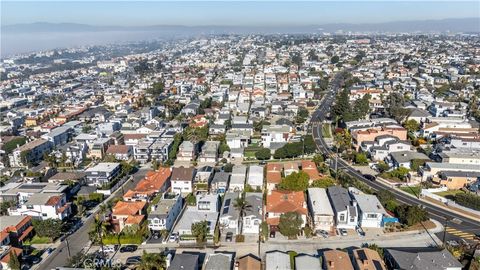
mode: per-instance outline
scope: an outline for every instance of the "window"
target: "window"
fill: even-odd
[[[42,216],[45,217],[48,215],[46,213],[42,213]]]
[[[354,222],[355,220],[355,218],[354,217],[350,217],[350,222]]]
[[[341,214],[339,218],[340,221],[345,221],[345,214]]]
[[[27,205],[27,207],[25,208],[29,209],[33,209],[34,208],[33,205]]]
[[[370,219],[377,218],[377,214],[367,214],[367,218],[372,218]]]

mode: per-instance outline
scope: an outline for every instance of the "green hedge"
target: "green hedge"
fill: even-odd
[[[475,195],[466,193],[459,193],[455,195],[455,202],[463,206],[471,208],[475,210],[480,210],[480,196]]]
[[[134,244],[138,245],[142,243],[143,241],[143,236],[141,235],[123,235],[121,236],[120,237],[120,244]],[[119,243],[119,240],[117,235],[107,235],[103,237],[103,244],[106,245],[114,245]]]

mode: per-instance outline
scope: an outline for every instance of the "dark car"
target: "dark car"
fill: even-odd
[[[135,245],[125,245],[127,246],[122,246],[120,249],[120,251],[121,253],[132,252],[136,251],[138,247]]]
[[[480,233],[476,233],[478,234],[475,234],[474,238],[477,240],[480,240]]]
[[[368,174],[364,174],[363,177],[370,181],[375,181],[376,179],[376,177],[372,175]]]
[[[226,237],[226,241],[228,242],[232,242],[233,236],[233,232],[227,232]]]
[[[133,257],[128,257],[125,264],[128,266],[137,265],[141,263],[141,257],[139,256],[131,256]]]

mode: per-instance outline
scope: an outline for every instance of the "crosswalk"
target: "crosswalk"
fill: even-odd
[[[464,239],[467,240],[473,241],[477,242],[480,241],[480,240],[476,239],[475,240],[475,236],[473,233],[465,232],[462,231],[454,228],[450,227],[447,226],[446,231],[449,234],[451,234]]]

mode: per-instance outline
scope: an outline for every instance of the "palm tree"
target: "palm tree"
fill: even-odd
[[[236,208],[239,212],[239,217],[240,217],[239,221],[240,235],[242,234],[243,228],[243,218],[247,210],[249,210],[253,207],[246,201],[245,197],[245,193],[242,193],[242,195],[240,197],[235,200],[234,204],[235,210]]]
[[[99,238],[96,240],[99,240],[102,252],[103,255],[104,253],[103,236],[107,231],[107,223],[97,215],[94,220],[94,229],[91,233],[93,234],[89,235],[95,239],[96,239],[97,235]],[[96,236],[95,234],[96,232]]]

